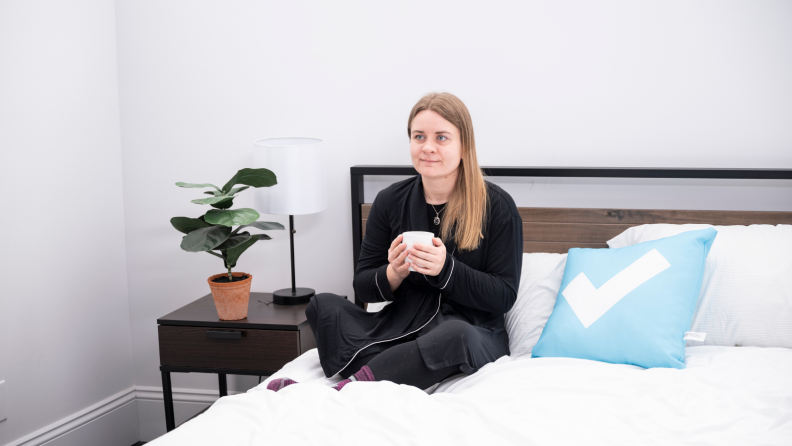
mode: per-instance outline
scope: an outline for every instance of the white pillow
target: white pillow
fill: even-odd
[[[530,355],[540,336],[553,310],[562,279],[568,254],[536,253],[525,253],[523,259],[520,283],[515,303],[511,310],[505,314],[505,325],[509,338],[509,345],[512,357]]]
[[[707,333],[703,344],[733,346],[783,347],[792,349],[792,225],[715,226],[696,224],[677,225],[667,224],[650,224],[630,228],[607,242],[610,248],[617,248],[671,236],[687,231],[713,227],[719,231],[706,261],[702,286],[690,331]],[[698,345],[702,343],[695,341],[690,341]]]

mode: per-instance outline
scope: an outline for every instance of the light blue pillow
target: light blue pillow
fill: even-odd
[[[659,367],[684,368],[685,332],[689,330],[703,279],[705,259],[718,232],[712,227],[616,249],[570,249],[563,278],[553,311],[532,353],[532,357],[566,357],[587,359],[620,364],[631,364],[646,368]]]

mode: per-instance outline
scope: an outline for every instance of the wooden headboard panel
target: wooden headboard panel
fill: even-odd
[[[565,253],[571,248],[607,248],[606,241],[614,237],[630,227],[645,224],[661,223],[680,224],[694,223],[720,225],[781,224],[792,224],[792,212],[744,211],[680,210],[585,209],[581,208],[524,208],[517,208],[522,218],[524,239],[523,246],[523,253],[545,252],[554,253]],[[361,209],[361,222],[363,237],[365,234],[365,224],[372,204],[362,204]]]

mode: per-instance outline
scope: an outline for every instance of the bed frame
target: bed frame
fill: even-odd
[[[688,210],[606,209],[517,207],[523,221],[523,253],[540,252],[565,253],[571,248],[607,248],[607,241],[632,226],[654,223],[670,223],[674,224],[699,223],[718,225],[781,224],[792,224],[792,212],[758,211]],[[669,169],[546,167],[483,167],[485,176],[517,177],[616,178],[741,179],[792,179],[792,169]],[[413,166],[352,166],[351,173],[353,260],[356,266],[371,204],[365,203],[363,193],[364,176],[403,176],[418,175]],[[356,305],[363,307],[363,303],[354,298]]]

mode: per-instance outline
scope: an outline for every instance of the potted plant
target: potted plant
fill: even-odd
[[[256,169],[245,168],[240,170],[221,188],[209,183],[198,184],[177,182],[177,186],[187,188],[211,188],[215,190],[204,191],[212,197],[191,200],[198,205],[209,205],[214,208],[197,218],[175,217],[170,220],[174,228],[185,234],[182,239],[181,248],[189,252],[204,252],[222,259],[227,271],[207,278],[220,319],[225,320],[237,320],[246,318],[247,314],[252,275],[244,272],[232,272],[243,252],[260,240],[271,240],[267,234],[253,234],[242,230],[246,228],[265,230],[283,230],[284,226],[276,222],[256,221],[261,216],[256,210],[248,208],[230,209],[237,194],[249,188],[269,187],[278,183],[273,171],[264,168]]]

